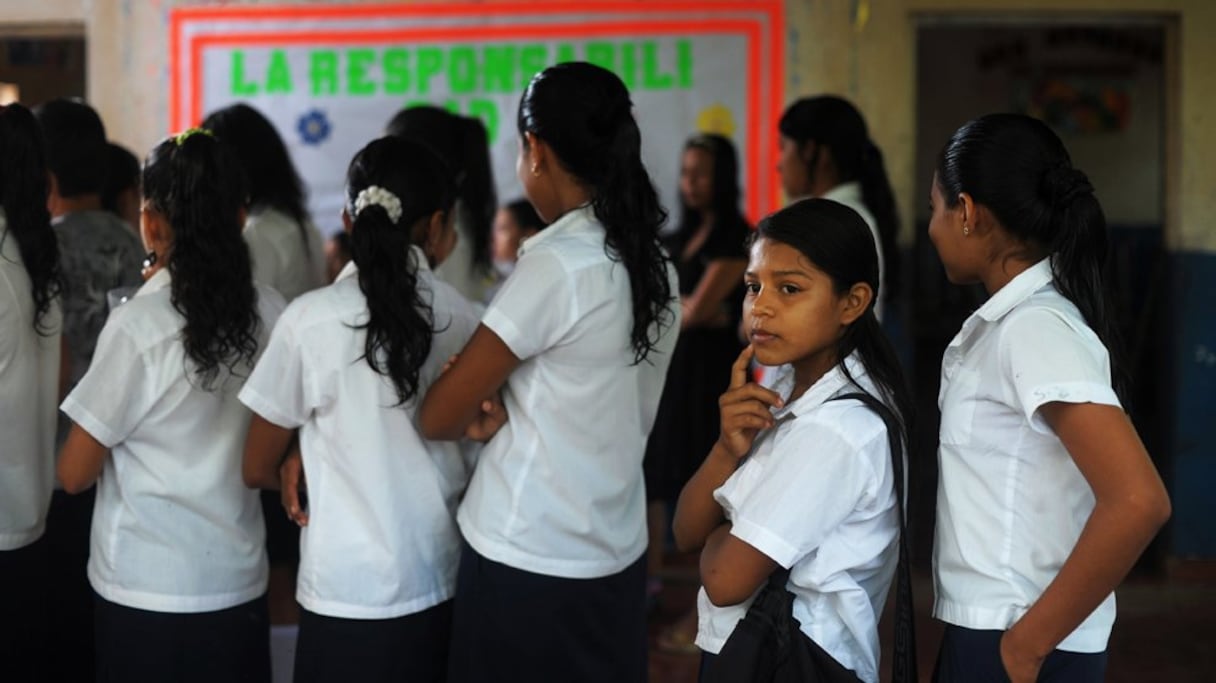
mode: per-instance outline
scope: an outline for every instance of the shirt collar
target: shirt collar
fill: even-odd
[[[862,203],[862,193],[860,183],[856,181],[849,181],[836,186],[821,195],[821,198],[836,201],[840,203]]]
[[[861,383],[867,374],[865,368],[856,352],[845,358],[844,365],[848,372],[848,377],[840,364],[834,366],[794,401],[773,412],[774,420],[779,421],[791,416],[800,417],[821,405],[846,387],[853,386],[860,389]],[[777,368],[777,380],[771,385],[771,389],[783,397],[788,397],[793,388],[794,380],[794,372],[792,366],[787,364]]]
[[[598,221],[590,204],[584,204],[568,212],[534,235],[524,239],[521,244],[517,253],[520,258],[529,250],[561,233],[574,233],[586,231],[590,228],[598,227]]]
[[[997,321],[1044,286],[1051,282],[1053,277],[1050,258],[1044,258],[1015,277],[990,297],[974,314],[988,322]]]
[[[416,245],[411,245],[409,249],[408,256],[413,262],[416,272],[431,272],[430,266],[423,250]],[[347,262],[337,276],[334,281],[336,283],[352,277],[356,276],[358,272],[357,264],[352,260]]]
[[[167,266],[164,266],[149,278],[138,290],[134,296],[142,296],[154,293],[167,287],[171,284],[171,277]]]

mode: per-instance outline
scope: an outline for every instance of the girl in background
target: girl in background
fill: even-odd
[[[270,675],[263,520],[256,493],[245,488],[240,477],[241,453],[251,414],[235,396],[266,341],[284,302],[275,291],[252,282],[248,249],[241,237],[246,194],[241,167],[233,154],[206,131],[193,130],[161,142],[148,157],[143,170],[141,232],[151,266],[147,282],[129,302],[114,310],[104,326],[91,367],[60,407],[75,422],[60,455],[57,471],[66,491],[76,494],[98,482],[87,574],[96,593],[97,676],[99,681],[268,681]]]
[[[899,223],[893,194],[880,151],[871,140],[863,117],[853,105],[840,97],[825,95],[800,99],[787,108],[779,121],[780,153],[777,169],[786,196],[792,201],[810,197],[821,197],[842,203],[856,211],[870,227],[877,245],[880,270],[880,283],[876,301],[876,315],[882,320],[884,301],[893,299],[898,282],[898,254],[896,241]]]
[[[563,63],[538,73],[522,96],[517,120],[521,143],[516,169],[526,195],[548,227],[521,248],[516,269],[491,303],[478,329],[453,365],[428,391],[418,418],[424,437],[442,439],[491,434],[457,515],[465,544],[458,577],[450,674],[451,681],[494,681],[505,671],[522,680],[640,681],[646,678],[645,565],[645,495],[641,463],[679,326],[675,274],[659,243],[658,230],[665,217],[640,156],[641,140],[628,92],[617,75],[588,63]]]
[[[6,677],[15,680],[43,680],[50,659],[47,603],[50,599],[48,546],[44,533],[54,482],[54,457],[58,399],[60,395],[60,349],[62,328],[58,247],[47,206],[47,176],[41,131],[32,113],[19,103],[0,106],[0,444],[0,583],[0,656]]]
[[[434,106],[422,105],[404,108],[392,118],[386,128],[386,134],[408,138],[429,146],[454,170],[457,186],[456,231],[457,241],[451,257],[436,272],[440,279],[452,285],[472,303],[486,300],[486,291],[493,283],[491,256],[491,228],[497,207],[486,129],[480,119],[460,116]]]
[[[283,141],[274,127],[260,112],[246,104],[238,103],[210,113],[201,125],[212,132],[223,143],[230,146],[247,178],[249,207],[243,234],[248,245],[253,265],[254,281],[274,288],[289,302],[301,294],[326,284],[323,240],[308,214],[305,202],[305,189]]]
[[[1115,588],[1169,515],[1170,505],[1163,484],[1121,404],[1122,374],[1110,351],[1116,329],[1101,275],[1106,255],[1106,220],[1085,174],[1074,168],[1061,140],[1042,122],[1022,115],[996,114],[973,120],[956,131],[938,158],[930,199],[932,213],[929,232],[951,282],[983,285],[991,297],[968,319],[946,350],[942,364],[939,478],[934,558],[936,597],[934,615],[947,623],[934,680],[1103,681],[1107,643],[1115,616]]]
[[[297,432],[308,484],[309,504],[304,532],[297,598],[302,608],[294,671],[296,681],[347,681],[355,671],[360,681],[444,681],[460,542],[454,511],[469,477],[468,464],[458,443],[424,441],[415,430],[416,406],[447,360],[464,346],[478,322],[470,303],[431,271],[452,249],[455,188],[449,168],[424,145],[387,136],[371,143],[357,154],[349,167],[343,223],[350,236],[353,262],[345,266],[334,285],[300,297],[281,316],[265,353],[240,395],[255,413],[246,444],[243,476],[250,487],[279,488],[279,464]]]
[[[680,222],[677,231],[664,242],[677,268],[682,307],[681,329],[644,461],[648,506],[650,595],[654,598],[659,588],[657,576],[669,525],[669,509],[717,438],[718,398],[730,382],[729,367],[742,348],[737,334],[743,297],[742,276],[747,263],[746,244],[752,230],[740,211],[737,156],[731,140],[717,135],[698,135],[686,141],[682,155],[680,183]],[[694,610],[661,635],[659,644],[670,651],[695,652],[696,615]]]
[[[492,253],[495,276],[495,283],[486,293],[484,303],[488,304],[506,279],[513,271],[518,258],[518,253],[523,241],[535,235],[543,229],[545,225],[527,199],[518,199],[500,208],[495,216],[493,227]]]
[[[703,586],[698,598],[699,625],[696,644],[706,652],[703,669],[711,663],[772,573],[788,569],[786,589],[793,594],[793,614],[803,634],[861,681],[878,682],[879,650],[878,624],[897,563],[900,526],[894,469],[886,422],[858,400],[832,400],[863,391],[887,406],[897,417],[905,444],[912,402],[897,359],[873,312],[879,272],[875,244],[865,223],[852,209],[831,201],[812,198],[792,205],[759,222],[747,269],[743,315],[750,342],[733,365],[730,388],[721,398],[720,436],[680,496],[673,531],[682,551],[701,550],[700,568]],[[751,360],[777,369],[768,389],[747,381],[747,367]]]

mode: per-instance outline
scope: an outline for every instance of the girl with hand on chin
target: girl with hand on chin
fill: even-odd
[[[886,421],[858,400],[835,400],[852,393],[867,393],[893,412],[905,444],[911,401],[898,361],[873,312],[879,274],[876,245],[864,221],[850,208],[828,200],[808,198],[760,221],[745,275],[744,321],[751,342],[734,364],[730,386],[720,399],[721,434],[680,496],[673,529],[680,550],[700,550],[703,587],[698,597],[699,628],[696,643],[703,651],[703,676],[771,575],[781,568],[790,571],[785,588],[793,594],[793,613],[805,637],[858,679],[870,683],[878,680],[878,623],[897,564],[900,523],[894,469]],[[768,389],[747,380],[747,367],[752,359],[777,369]]]

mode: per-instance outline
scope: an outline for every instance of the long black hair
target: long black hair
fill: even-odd
[[[391,379],[400,404],[410,400],[418,391],[420,370],[431,350],[434,320],[430,303],[419,289],[417,265],[409,261],[415,233],[424,234],[418,227],[420,222],[429,222],[436,212],[442,212],[446,219],[455,204],[456,189],[452,172],[445,162],[426,145],[397,136],[388,136],[373,141],[357,153],[347,170],[347,212],[351,219],[351,256],[358,268],[359,285],[366,298],[369,315],[367,323],[360,328],[366,330],[364,358],[372,370]],[[400,215],[395,217],[380,203],[359,204],[358,199],[363,192],[373,193],[390,192],[399,204]]]
[[[738,160],[734,145],[728,138],[715,134],[701,134],[686,140],[683,150],[699,149],[707,153],[713,160],[711,210],[714,216],[716,231],[733,226],[747,226],[747,222],[742,213],[739,204],[741,195],[738,177]],[[703,219],[702,212],[688,206],[681,195],[679,225],[675,236],[679,241],[687,240],[700,226]]]
[[[47,207],[47,170],[44,159],[43,141],[39,126],[31,112],[19,103],[0,106],[0,206],[3,210],[7,234],[16,239],[18,250],[31,284],[31,293],[34,306],[33,328],[41,335],[52,333],[47,320],[53,302],[61,290],[58,246]]]
[[[248,248],[242,238],[241,214],[247,197],[243,170],[231,149],[204,131],[190,131],[160,142],[147,157],[142,171],[142,192],[145,202],[169,223],[173,245],[165,256],[171,279],[171,303],[184,319],[182,342],[204,389],[211,389],[222,367],[236,375],[253,364],[258,350],[257,332],[260,322]]]
[[[1105,293],[1105,273],[1108,255],[1106,218],[1086,174],[1072,166],[1071,158],[1059,137],[1042,121],[1017,114],[991,114],[969,121],[956,131],[940,153],[935,170],[944,201],[948,207],[956,207],[961,193],[968,193],[976,203],[986,206],[1009,235],[1026,247],[1028,258],[1050,257],[1054,284],[1077,308],[1111,354],[1112,382],[1117,393],[1124,398],[1127,382],[1119,357],[1121,351],[1113,309]]]
[[[59,98],[42,104],[34,112],[42,131],[47,168],[54,174],[59,195],[68,198],[101,193],[106,171],[106,132],[101,118],[92,107],[80,100]]]
[[[876,293],[879,285],[879,271],[876,247],[871,231],[859,214],[851,208],[829,200],[815,198],[797,202],[761,220],[757,227],[755,238],[772,240],[794,247],[817,268],[830,277],[837,296],[845,295],[857,283],[866,283]],[[910,443],[911,426],[914,416],[914,402],[896,353],[875,315],[872,299],[867,310],[847,328],[837,343],[836,357],[844,374],[856,384],[843,360],[856,351],[869,376],[886,396],[875,397],[886,403],[892,403],[900,420],[905,445]]]
[[[860,112],[847,100],[830,94],[800,99],[786,109],[779,122],[779,132],[800,146],[811,140],[816,143],[815,153],[808,163],[808,175],[812,177],[823,147],[827,147],[830,151],[840,182],[857,181],[861,188],[863,202],[875,219],[884,265],[882,298],[891,301],[899,292],[899,254],[896,242],[899,229],[898,213],[881,151],[871,140],[866,123]]]
[[[305,224],[308,220],[304,185],[291,159],[285,144],[273,125],[258,110],[244,103],[237,103],[212,112],[203,120],[202,127],[210,131],[232,150],[244,170],[248,185],[248,200],[251,208],[264,207],[280,211],[296,222],[302,241],[308,241]]]
[[[474,265],[487,270],[491,264],[491,246],[492,225],[497,208],[497,199],[492,174],[487,130],[479,118],[461,116],[431,105],[418,105],[402,109],[390,120],[385,134],[408,138],[429,146],[447,163],[456,178],[460,217],[470,233]]]
[[[118,215],[120,211],[119,199],[123,192],[132,189],[138,193],[141,169],[139,160],[131,151],[121,145],[111,142],[107,143],[105,179],[101,193],[101,202],[103,209]]]
[[[630,95],[620,78],[606,69],[583,62],[568,62],[549,67],[534,77],[521,97],[517,125],[521,137],[528,132],[547,143],[565,169],[591,188],[591,207],[606,231],[605,248],[609,256],[622,262],[630,278],[633,313],[631,341],[636,363],[645,360],[660,338],[660,327],[674,323],[670,307],[673,296],[667,274],[667,258],[659,243],[659,230],[667,217],[640,156],[641,135],[632,113]]]

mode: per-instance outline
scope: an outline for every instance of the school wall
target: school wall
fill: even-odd
[[[1166,472],[1176,505],[1170,547],[1175,555],[1216,558],[1216,498],[1208,490],[1216,480],[1216,344],[1216,208],[1216,165],[1209,162],[1216,150],[1216,51],[1210,37],[1216,33],[1216,3],[1209,0],[787,0],[788,68],[787,101],[809,93],[835,92],[851,98],[865,112],[876,140],[884,152],[905,224],[903,242],[908,244],[915,207],[924,202],[926,188],[917,186],[914,167],[916,146],[915,31],[917,17],[932,15],[1074,17],[1128,13],[1177,18],[1177,29],[1167,47],[1166,72],[1177,66],[1177,78],[1166,87],[1166,185],[1163,198],[1171,276],[1168,295],[1171,319],[1162,332],[1172,339],[1164,400],[1172,410],[1173,473]],[[287,0],[202,3],[173,0],[0,0],[0,24],[82,27],[87,39],[88,97],[102,115],[113,138],[142,153],[168,132],[168,13],[172,7],[187,4],[286,4]]]

